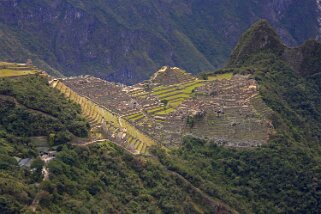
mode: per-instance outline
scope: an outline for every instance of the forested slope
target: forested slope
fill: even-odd
[[[69,101],[55,89],[49,87],[47,78],[36,75],[31,75],[22,77],[0,78],[0,193],[0,213],[30,213],[34,210],[40,213],[90,213],[94,212],[153,213],[157,212],[168,213],[196,213],[211,212],[233,213],[232,209],[215,198],[211,199],[207,194],[195,188],[187,181],[168,171],[156,160],[150,157],[133,156],[110,142],[99,143],[89,147],[83,146],[74,146],[69,142],[76,137],[86,137],[88,133],[88,126],[86,121],[82,118],[80,106]],[[46,164],[49,172],[49,178],[45,180],[42,171],[44,163],[40,158],[35,136],[47,139],[50,149],[54,148],[57,153],[55,159]],[[33,159],[30,167],[21,164],[17,159],[26,159]]]
[[[173,151],[169,154],[159,151],[155,151],[163,164],[169,169],[181,174],[205,192],[222,200],[237,210],[242,213],[316,213],[320,211],[321,189],[320,183],[321,177],[321,140],[320,131],[321,124],[320,71],[320,56],[321,44],[315,41],[310,41],[298,48],[290,49],[283,45],[278,36],[266,21],[260,21],[245,33],[232,54],[229,66],[216,72],[220,73],[231,72],[242,74],[250,74],[258,81],[262,98],[274,112],[272,119],[276,133],[270,137],[269,144],[255,150],[238,150],[219,147],[212,143],[201,139],[186,138],[181,149]],[[303,57],[301,61],[296,61],[284,55],[290,51],[295,52],[294,56],[303,53],[309,57]]]
[[[39,182],[42,178],[41,171],[42,164],[38,158],[38,153],[33,143],[33,137],[43,136],[45,139],[51,136],[52,142],[52,146],[66,144],[71,138],[74,135],[81,137],[87,136],[88,132],[87,122],[80,115],[80,107],[68,101],[56,91],[48,86],[47,79],[36,75],[12,78],[0,78],[0,167],[1,171],[0,176],[0,189],[1,194],[0,201],[0,213],[18,213],[32,202],[34,196],[37,190],[35,182]],[[19,166],[15,157],[20,159],[29,158],[36,159],[31,167],[37,170],[31,171]]]

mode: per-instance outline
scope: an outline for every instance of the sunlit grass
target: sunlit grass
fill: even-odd
[[[146,111],[150,114],[154,114],[153,113],[163,109],[166,108],[162,106],[160,107],[159,107],[148,110]]]
[[[165,110],[160,112],[157,112],[157,115],[166,115],[171,113],[177,110],[173,108],[169,108]]]
[[[4,69],[0,69],[0,78],[3,77],[10,77],[21,76],[34,74],[38,73],[34,70],[18,70]]]
[[[226,74],[222,74],[212,75],[208,76],[208,81],[220,80],[227,79],[225,80],[229,80],[233,77],[233,73],[224,73]]]

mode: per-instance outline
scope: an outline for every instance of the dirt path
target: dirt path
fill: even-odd
[[[57,118],[47,113],[40,110],[34,109],[27,106],[26,106],[18,101],[15,97],[4,95],[0,95],[0,100],[2,97],[2,99],[10,101],[15,103],[16,106],[25,108],[26,109],[30,112],[40,114],[46,117],[50,117],[51,119],[58,120]]]
[[[42,169],[43,180],[41,181],[44,181],[49,180],[49,176],[50,176],[49,170],[46,165],[48,165],[46,164],[54,158],[50,157],[44,157],[46,158],[42,158],[42,159],[45,163]],[[40,197],[40,193],[42,192],[38,192],[35,196],[35,197],[32,202],[30,206],[29,205],[29,209],[33,212],[36,212],[37,206],[39,205]]]
[[[221,201],[215,200],[206,193],[200,189],[196,187],[189,181],[183,177],[183,176],[176,172],[167,169],[168,172],[172,175],[178,178],[183,182],[184,182],[185,186],[191,189],[191,190],[194,194],[198,194],[204,199],[206,204],[210,204],[210,205],[215,213],[226,214],[238,214],[238,212],[230,207],[228,205]]]
[[[36,212],[36,209],[39,204],[39,198],[38,194],[37,194],[32,202],[33,203],[29,206],[29,210],[30,208],[32,212]]]
[[[43,177],[43,181],[49,180],[49,169],[45,166],[44,165],[42,171]]]

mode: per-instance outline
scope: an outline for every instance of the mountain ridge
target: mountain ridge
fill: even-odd
[[[266,53],[272,53],[275,55],[280,57],[284,61],[295,71],[302,74],[303,76],[307,76],[315,74],[321,72],[321,43],[315,40],[307,40],[301,45],[297,47],[287,47],[281,40],[279,36],[268,22],[267,20],[260,20],[251,26],[242,36],[237,46],[232,52],[230,61],[228,63],[228,67],[239,66],[243,64],[253,56],[251,55]]]
[[[315,0],[301,1],[295,1],[291,0],[254,2],[249,0],[241,3],[235,0],[226,2],[215,0],[214,2],[197,0],[191,2],[186,0],[172,1],[159,0],[151,2],[132,1],[112,2],[90,2],[81,0],[45,1],[41,2],[16,0],[12,1],[5,0],[0,2],[0,22],[3,26],[2,42],[4,51],[0,52],[0,59],[8,61],[26,61],[29,57],[39,66],[54,74],[58,69],[66,76],[89,73],[108,80],[131,84],[147,79],[155,70],[164,65],[177,66],[195,73],[214,70],[222,66],[229,55],[231,49],[236,43],[241,32],[258,19],[267,18],[289,44],[296,45],[311,37],[315,38],[319,33],[317,18],[316,4]],[[8,44],[8,37],[16,38]]]

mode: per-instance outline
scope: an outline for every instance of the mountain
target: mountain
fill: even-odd
[[[255,150],[235,150],[213,145],[210,141],[192,138],[185,139],[182,148],[169,154],[165,151],[158,152],[158,156],[167,167],[186,177],[195,185],[209,194],[219,198],[241,213],[302,213],[306,212],[317,213],[321,208],[318,202],[320,198],[320,178],[321,137],[320,133],[321,121],[320,75],[321,43],[311,40],[296,48],[291,48],[284,45],[278,35],[267,21],[259,21],[244,33],[231,55],[229,62],[224,69],[219,69],[216,73],[230,73],[246,75],[250,74],[258,83],[261,97],[269,108],[273,109],[272,122],[276,132],[272,134],[267,145]]]
[[[315,40],[308,40],[302,45],[298,47],[294,48],[290,48],[283,44],[280,39],[278,34],[274,31],[268,22],[264,20],[261,20],[253,25],[250,30],[249,30],[243,35],[241,40],[234,50],[229,61],[228,66],[241,66],[245,64],[252,63],[251,59],[255,55],[266,53],[272,53],[279,57],[291,67],[295,71],[299,73],[303,76],[310,76],[321,72],[321,62],[320,58],[321,50],[321,44]]]
[[[264,213],[318,213],[321,208],[321,134],[320,42],[309,40],[299,47],[288,47],[266,20],[260,20],[250,27],[241,37],[225,67],[216,71],[203,73],[199,79],[179,68],[165,66],[153,75],[150,80],[128,87],[88,76],[74,78],[54,79],[29,64],[0,63],[0,205],[0,213],[93,213],[105,213]],[[147,109],[126,118],[150,131],[154,123],[168,125],[164,134],[159,126],[153,134],[163,141],[179,128],[179,123],[166,123],[166,117],[185,124],[184,131],[191,132],[173,144],[166,144],[161,141],[158,145],[151,147],[148,155],[134,153],[119,144],[107,140],[88,142],[87,136],[98,134],[90,132],[86,119],[82,116],[99,118],[98,104],[109,96],[117,99],[106,102],[106,108],[115,108],[120,113],[134,108],[134,102],[123,102],[131,95],[143,101]],[[224,143],[215,141],[208,136],[231,136],[247,140],[255,138],[258,132],[265,142],[252,147],[239,147],[230,142]],[[224,102],[222,110],[211,116],[212,121],[203,121],[208,116],[207,105]],[[118,135],[119,129],[115,124],[126,122],[109,113],[106,118],[113,121],[107,128]],[[162,104],[156,111],[148,112],[157,100],[145,99],[151,94],[162,98]],[[193,109],[188,106],[200,108],[184,120],[173,113],[179,107],[183,114]],[[50,86],[59,81],[79,91],[73,93],[57,85],[55,89]],[[76,93],[94,101],[94,108],[75,96]],[[259,99],[263,104],[246,112],[240,110],[254,106]],[[251,100],[254,92],[256,99],[248,105],[238,101]],[[149,116],[162,112],[163,117],[154,117],[149,122]],[[255,128],[265,127],[259,131],[247,123],[255,124]],[[113,90],[99,91],[104,86]],[[269,128],[263,124],[268,118]],[[211,125],[215,128],[208,132]],[[240,117],[243,123],[237,122]],[[125,129],[132,127],[126,124]],[[233,131],[241,129],[239,133]]]
[[[83,117],[80,106],[68,100],[57,90],[49,86],[48,82],[53,81],[42,72],[34,67],[25,64],[7,63],[0,62],[0,69],[0,198],[0,213],[90,213],[94,212],[101,213],[137,213],[193,213],[216,212],[229,214],[237,212],[216,198],[212,198],[196,187],[183,177],[176,173],[168,170],[155,159],[148,156],[136,156],[113,143],[106,141],[102,141],[88,146],[79,144],[82,140],[88,142],[89,129],[87,121]]]
[[[315,0],[298,1],[292,0],[269,1],[265,0],[260,1],[246,0],[241,2],[236,0],[221,1],[217,0],[187,0],[169,1],[165,0],[147,1],[130,1],[124,0],[115,2],[105,1],[63,0],[40,1],[5,0],[0,2],[0,59],[8,61],[25,61],[30,57],[36,65],[56,75],[60,75],[58,71],[65,75],[91,74],[108,80],[131,84],[147,79],[154,71],[164,65],[177,66],[195,73],[215,70],[223,65],[242,32],[258,19],[263,18],[269,20],[286,43],[290,45],[297,45],[310,38],[320,38],[320,2]]]

